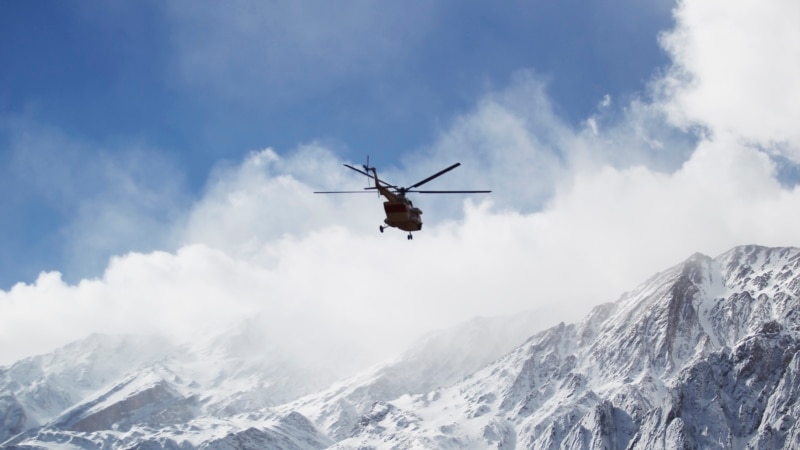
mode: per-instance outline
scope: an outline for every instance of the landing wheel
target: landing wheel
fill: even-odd
[[[408,240],[412,240],[413,238],[413,236],[410,232],[407,237]]]
[[[380,226],[379,225],[379,229],[381,233],[383,233],[385,228],[386,227]]]

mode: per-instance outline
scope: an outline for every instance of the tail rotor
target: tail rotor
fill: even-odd
[[[374,168],[369,165],[369,155],[367,155],[366,160],[366,164],[362,165],[363,169],[368,173],[374,169]]]
[[[374,175],[375,168],[370,166],[369,163],[369,155],[367,155],[366,158],[366,164],[361,165],[363,166],[364,171],[367,175],[367,186],[369,189],[371,183],[370,182],[370,178],[372,177],[371,173],[373,173]],[[378,196],[380,197],[380,192],[378,192]]]

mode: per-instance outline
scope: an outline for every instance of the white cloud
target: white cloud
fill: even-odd
[[[315,196],[313,190],[361,190],[365,185],[363,177],[344,168],[332,152],[316,144],[303,145],[288,156],[282,157],[270,149],[251,152],[239,166],[218,167],[213,174],[203,198],[193,207],[186,224],[182,224],[178,234],[179,244],[200,242],[218,248],[238,257],[264,257],[264,246],[284,236],[303,236],[326,225],[347,225],[354,226],[367,220],[369,208],[381,208],[376,194]]]
[[[779,0],[766,2],[755,0],[712,0],[708,1],[681,1],[675,11],[677,27],[662,37],[662,42],[675,62],[663,83],[667,95],[666,104],[673,120],[680,125],[702,124],[718,134],[731,134],[765,146],[788,143],[788,146],[778,145],[775,150],[800,163],[800,129],[796,125],[800,112],[800,79],[797,75],[800,71],[800,26],[800,3],[793,0]]]
[[[659,105],[636,100],[615,117],[602,107],[595,116],[597,130],[571,128],[557,117],[546,95],[546,85],[531,72],[522,72],[506,90],[488,94],[472,112],[454,121],[430,147],[406,158],[404,168],[386,168],[381,173],[394,183],[410,184],[458,160],[464,166],[425,187],[495,190],[490,197],[415,197],[425,212],[426,227],[411,243],[393,229],[382,235],[376,229],[382,217],[381,201],[373,196],[314,196],[316,189],[361,189],[364,178],[342,167],[334,153],[314,143],[282,156],[269,149],[251,153],[242,163],[218,168],[185,222],[179,222],[179,251],[119,256],[101,278],[69,286],[55,274],[43,274],[34,285],[20,285],[0,294],[0,347],[15,349],[2,355],[6,360],[44,350],[89,332],[143,330],[187,335],[203,329],[225,327],[244,317],[259,317],[272,339],[286,352],[324,361],[343,347],[370,358],[393,353],[421,333],[478,315],[496,315],[554,304],[551,320],[577,320],[594,304],[612,300],[656,272],[699,251],[714,256],[738,244],[797,245],[796,225],[800,216],[800,189],[783,186],[776,179],[774,162],[749,141],[772,134],[783,140],[794,140],[788,121],[743,128],[739,136],[727,131],[743,118],[731,114],[716,122],[691,102],[727,103],[727,99],[678,88],[675,98],[659,98],[673,108],[684,108],[686,124],[699,123],[713,131],[696,141],[670,128]],[[680,29],[702,28],[706,22],[693,22],[679,12]],[[704,86],[706,73],[713,81],[714,72],[693,72],[693,86]],[[673,38],[671,51],[679,55],[689,43]],[[770,102],[761,102],[757,108],[770,109]]]
[[[597,302],[610,301],[640,281],[697,251],[715,255],[737,244],[753,242],[770,245],[792,245],[796,235],[794,224],[800,219],[800,190],[787,190],[775,181],[772,164],[762,152],[731,143],[703,142],[680,170],[668,175],[639,166],[620,169],[609,167],[575,174],[573,182],[561,188],[543,211],[528,213],[495,210],[490,202],[478,204],[467,202],[463,219],[433,223],[411,243],[400,233],[363,231],[350,224],[333,225],[322,222],[302,234],[265,232],[254,237],[260,244],[248,253],[240,252],[233,239],[243,230],[236,220],[217,222],[216,233],[230,236],[213,242],[220,250],[201,244],[188,245],[175,253],[130,254],[115,259],[101,279],[67,285],[54,274],[43,274],[34,285],[18,285],[0,296],[0,338],[9,358],[44,350],[92,331],[149,331],[186,336],[203,330],[224,328],[246,317],[258,317],[271,339],[286,352],[321,363],[342,346],[370,361],[393,354],[427,329],[440,328],[477,315],[507,314],[548,304],[559,305],[551,320],[577,320]],[[246,207],[265,215],[279,205],[293,204],[312,188],[294,179],[288,191],[250,173],[264,157],[271,166],[276,157],[268,151],[254,154],[221,181],[241,183],[237,189],[262,193],[266,201],[247,203]],[[214,194],[204,199],[232,217],[241,213],[242,204],[219,204]],[[334,209],[335,197],[321,197],[325,214]],[[366,214],[377,218],[381,212],[376,200]],[[12,342],[26,344],[7,347]]]
[[[3,364],[20,357],[43,351],[95,332],[116,333],[141,333],[162,332],[168,335],[182,334],[227,325],[234,318],[240,319],[253,301],[260,280],[252,271],[221,253],[201,246],[182,247],[177,253],[156,252],[148,254],[129,254],[112,260],[102,279],[83,280],[75,286],[65,283],[57,272],[44,273],[32,284],[19,283],[6,292],[0,292],[0,340],[3,350]]]
[[[407,157],[405,161],[404,174],[389,173],[391,181],[405,185],[415,182],[456,162],[461,162],[463,166],[423,187],[427,189],[441,189],[492,190],[491,198],[497,207],[520,209],[527,212],[539,209],[552,194],[557,181],[564,176],[566,155],[575,137],[573,131],[555,114],[553,106],[546,94],[546,84],[530,70],[516,73],[510,85],[504,90],[488,93],[477,105],[475,111],[457,118],[453,122],[430,147]],[[431,205],[437,219],[436,210],[447,211],[447,215],[452,215],[452,207],[460,209],[462,196],[425,196],[418,199]],[[402,183],[395,179],[405,179]]]

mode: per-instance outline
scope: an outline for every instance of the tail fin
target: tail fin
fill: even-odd
[[[372,174],[375,180],[375,187],[377,188],[379,185],[376,168],[369,165],[369,155],[367,155],[366,160],[366,164],[362,165],[363,168],[366,173],[372,172]],[[370,187],[369,184],[369,176],[367,179],[368,183],[368,187]],[[379,197],[380,195],[380,190],[378,193]]]

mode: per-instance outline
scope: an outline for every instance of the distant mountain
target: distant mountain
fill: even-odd
[[[24,359],[7,368],[0,368],[0,443],[7,440],[6,445],[43,445],[48,442],[81,442],[76,448],[120,448],[149,442],[150,435],[163,433],[181,436],[192,430],[212,428],[226,431],[204,433],[198,442],[240,440],[259,443],[272,442],[276,434],[293,439],[295,428],[314,430],[314,426],[298,414],[287,414],[282,417],[264,413],[258,416],[259,421],[230,419],[250,412],[282,404],[326,387],[338,379],[336,374],[314,367],[299,366],[266,342],[256,323],[246,322],[229,332],[178,345],[168,339],[156,337],[94,335],[45,355]],[[302,439],[330,443],[324,435],[314,432]],[[253,431],[248,431],[251,425],[259,427]]]
[[[655,276],[616,302],[597,306],[582,322],[543,330],[542,313],[533,311],[510,318],[477,318],[456,328],[430,334],[397,359],[345,380],[318,367],[299,366],[270,347],[254,324],[245,324],[236,330],[180,346],[156,337],[92,336],[46,355],[26,359],[0,370],[0,443],[9,448],[262,449],[459,448],[582,448],[586,449],[715,448],[800,448],[797,399],[800,394],[800,249],[742,246],[713,259],[697,253],[684,262]]]
[[[74,405],[125,375],[126,371],[153,363],[163,357],[164,340],[155,338],[93,335],[88,338],[68,345],[52,353],[22,360],[8,368],[0,367],[0,419],[0,442],[23,430],[43,425]]]
[[[260,331],[260,321],[246,322],[231,331],[181,345],[159,337],[94,335],[45,355],[24,359],[7,368],[0,368],[0,442],[25,448],[73,441],[75,448],[214,448],[268,448],[282,442],[278,448],[324,448],[347,436],[350,429],[375,401],[386,401],[408,392],[422,392],[452,383],[506,353],[545,325],[541,310],[504,318],[477,318],[452,329],[430,333],[394,362],[386,363],[343,384],[333,385],[341,376],[322,367],[300,366],[274,348]],[[310,413],[304,405],[324,402],[321,398],[330,394],[349,406],[339,418],[341,430],[320,430],[300,412]]]

